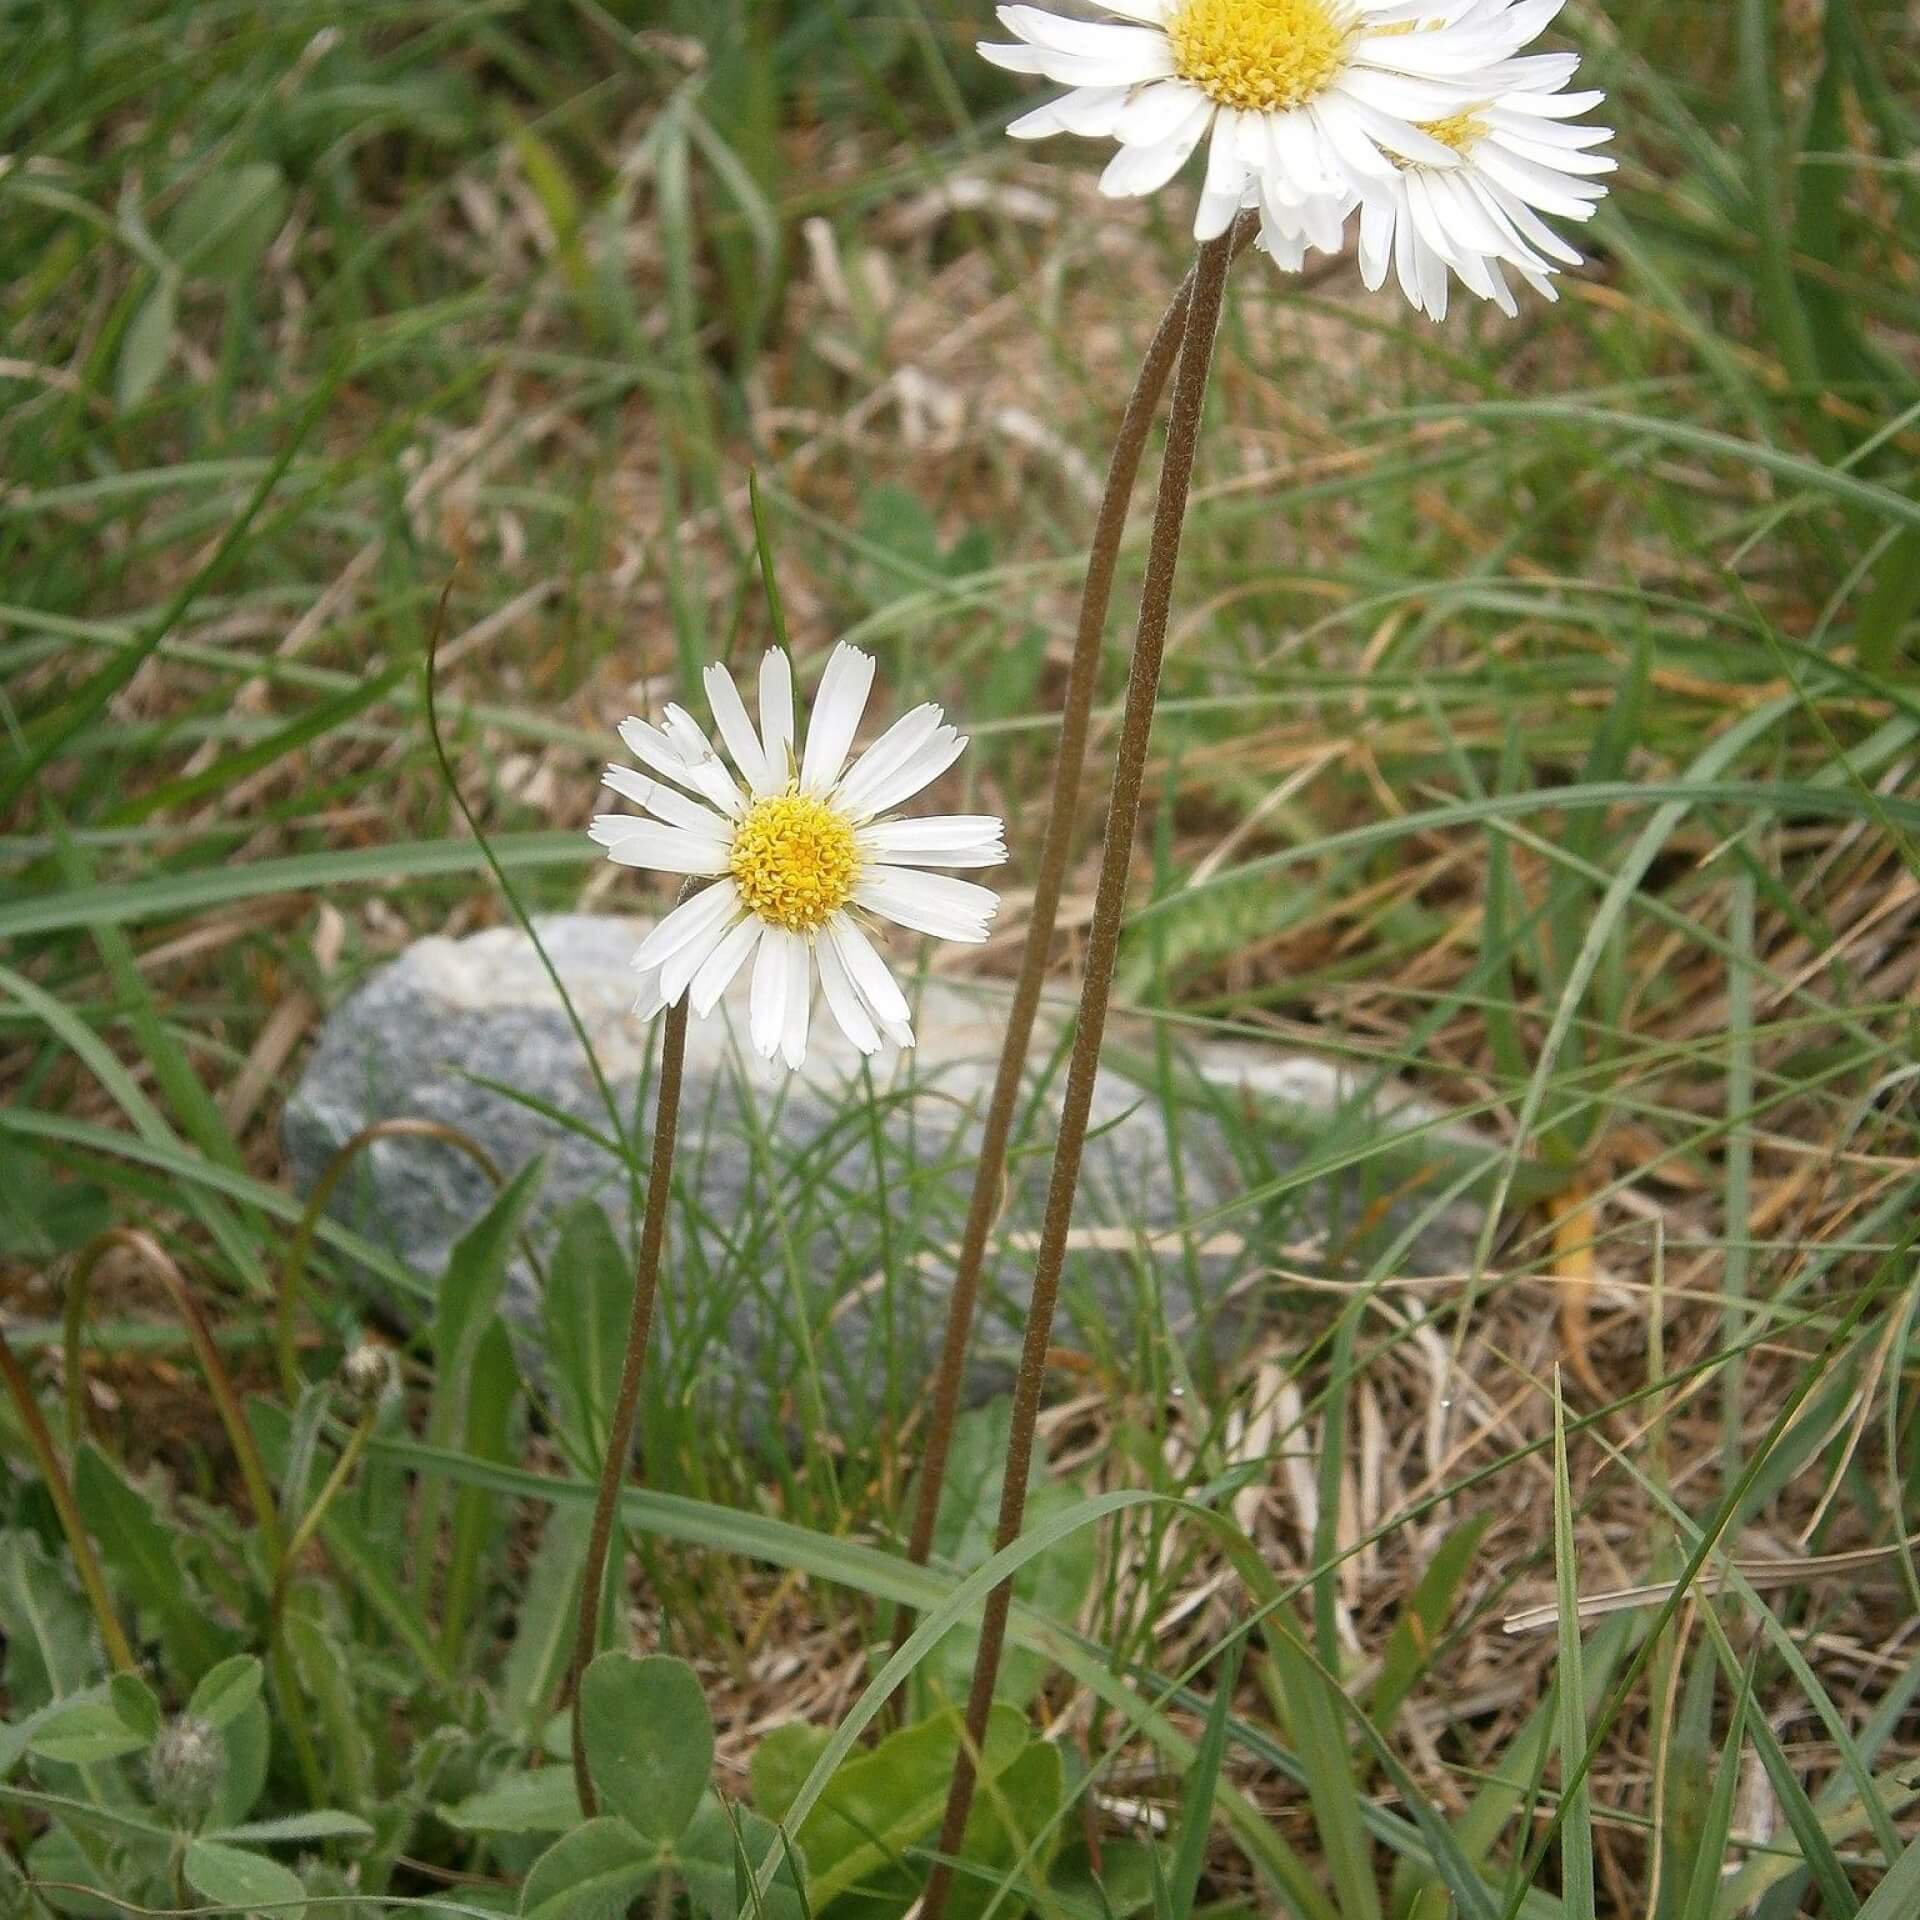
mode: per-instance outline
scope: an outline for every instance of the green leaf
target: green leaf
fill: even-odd
[[[351,1661],[338,1636],[328,1627],[316,1588],[300,1587],[291,1594],[282,1628],[300,1684],[312,1699],[319,1714],[324,1752],[328,1762],[332,1796],[356,1806],[368,1804],[372,1796],[373,1758],[369,1736],[358,1709],[353,1674],[365,1661],[358,1645]]]
[[[991,1908],[1002,1915],[1020,1911],[1030,1903],[1020,1897],[1001,1897],[1002,1886],[1021,1888],[1043,1878],[1059,1842],[1061,1810],[1065,1795],[1064,1761],[1058,1745],[1038,1740],[1029,1742],[1004,1770],[987,1775],[977,1790],[959,1850],[964,1867],[954,1882],[948,1910],[955,1920],[979,1920]]]
[[[734,1920],[743,1903],[740,1890],[744,1876],[756,1874],[771,1857],[781,1860],[758,1903],[759,1920],[802,1920],[808,1910],[793,1877],[794,1863],[775,1824],[752,1811],[727,1808],[709,1791],[673,1849],[674,1862],[685,1883],[694,1909],[708,1920]]]
[[[106,1189],[96,1184],[64,1177],[43,1157],[11,1143],[0,1142],[0,1258],[41,1264],[81,1247],[113,1222]]]
[[[109,1697],[78,1701],[57,1711],[38,1724],[27,1742],[31,1751],[42,1758],[75,1765],[88,1765],[113,1759],[144,1748],[152,1736],[128,1725]]]
[[[506,1516],[501,1504],[479,1489],[461,1487],[454,1496],[441,1607],[442,1622],[441,1643],[449,1665],[458,1669],[467,1626],[475,1610],[473,1594],[483,1559],[502,1531]],[[466,1419],[463,1450],[468,1457],[506,1461],[513,1457],[512,1422],[519,1389],[518,1366],[505,1327],[496,1317],[485,1327],[475,1347],[468,1375]]]
[[[500,1687],[500,1701],[507,1726],[526,1745],[537,1743],[570,1662],[577,1625],[578,1593],[591,1526],[591,1511],[583,1508],[558,1508],[549,1515],[530,1569]]]
[[[582,1716],[585,1745],[593,1780],[611,1811],[621,1814],[642,1834],[661,1847],[671,1846],[694,1816],[711,1773],[714,1745],[712,1719],[698,1678],[685,1662],[663,1655],[640,1660],[621,1652],[602,1653],[588,1667],[582,1682]]]
[[[126,1920],[126,1908],[109,1897],[108,1883],[112,1877],[90,1857],[72,1830],[64,1824],[55,1824],[37,1837],[26,1852],[26,1864],[32,1880],[52,1911],[81,1920]],[[100,1888],[99,1896],[69,1889]]]
[[[83,1690],[99,1671],[94,1663],[91,1616],[70,1578],[56,1566],[36,1536],[21,1530],[0,1535],[0,1615],[7,1623],[4,1672],[12,1710],[19,1714]],[[0,1732],[0,1757],[7,1754],[8,1732]]]
[[[111,1571],[120,1579],[138,1608],[155,1624],[173,1672],[183,1680],[196,1680],[226,1657],[233,1637],[212,1623],[204,1600],[189,1583],[178,1558],[175,1536],[146,1501],[89,1441],[81,1446],[74,1464],[74,1497]]]
[[[271,1736],[269,1719],[264,1702],[256,1695],[218,1732],[227,1752],[227,1769],[209,1818],[209,1826],[230,1827],[243,1821],[260,1797],[266,1783]]]
[[[755,1808],[768,1819],[783,1821],[799,1790],[830,1739],[829,1733],[799,1720],[773,1727],[760,1741],[749,1761],[749,1776]]]
[[[110,1697],[123,1722],[149,1741],[160,1732],[164,1720],[160,1702],[146,1682],[137,1673],[114,1673],[110,1682]]]
[[[290,1870],[260,1855],[200,1837],[189,1844],[185,1858],[185,1875],[191,1887],[210,1903],[241,1910],[272,1909],[289,1916],[303,1908],[307,1890]]]
[[[956,1425],[936,1520],[935,1551],[944,1560],[965,1571],[985,1562],[992,1550],[1011,1415],[1011,1401],[1002,1399],[963,1415]],[[1064,1540],[1021,1570],[1014,1582],[1018,1599],[1052,1619],[1070,1623],[1078,1616],[1094,1576],[1098,1543],[1090,1533],[1078,1533]],[[937,1704],[965,1700],[978,1643],[978,1625],[969,1623],[946,1635],[921,1670]],[[1005,1651],[996,1687],[996,1699],[1022,1706],[1039,1690],[1049,1670],[1045,1659],[1011,1644]],[[1036,1526],[1073,1504],[1077,1496],[1070,1487],[1047,1484],[1036,1467],[1028,1503],[1028,1526]]]
[[[1225,1754],[1227,1726],[1235,1686],[1238,1680],[1243,1641],[1232,1641],[1219,1664],[1213,1699],[1193,1767],[1189,1770],[1182,1796],[1181,1820],[1169,1882],[1172,1913],[1183,1920],[1191,1913],[1208,1850],[1216,1788]]]
[[[162,245],[170,258],[182,271],[233,285],[250,275],[285,218],[288,190],[279,168],[268,162],[255,162],[205,176],[180,201],[166,224]]]
[[[544,1162],[537,1156],[505,1185],[481,1217],[455,1245],[441,1283],[435,1327],[435,1388],[425,1431],[428,1445],[455,1448],[466,1426],[469,1395],[481,1342],[496,1318],[507,1269],[543,1176]],[[427,1480],[421,1491],[417,1528],[422,1582],[431,1578],[446,1495],[445,1481],[436,1476]]]
[[[437,1811],[447,1824],[463,1831],[510,1833],[563,1832],[580,1824],[582,1813],[571,1766],[549,1766],[505,1775],[492,1786]]]
[[[1558,1647],[1559,1745],[1563,1778],[1585,1761],[1588,1741],[1571,1493],[1565,1439],[1565,1408],[1556,1375],[1554,1401],[1554,1533]],[[1595,1920],[1594,1864],[1590,1779],[1583,1776],[1567,1802],[1561,1833],[1561,1898],[1569,1920]]]
[[[1742,1679],[1694,1847],[1691,1873],[1675,1920],[1713,1920],[1723,1883],[1725,1862],[1730,1858],[1729,1840],[1749,1703],[1752,1668],[1750,1664]]]
[[[260,1845],[338,1839],[365,1841],[373,1838],[374,1830],[369,1823],[350,1813],[333,1809],[319,1809],[218,1829],[204,1836],[213,1840]]]
[[[1428,1666],[1434,1645],[1445,1627],[1458,1590],[1472,1564],[1473,1557],[1493,1515],[1491,1510],[1470,1516],[1464,1524],[1445,1533],[1390,1634],[1371,1700],[1371,1716],[1378,1731],[1388,1732],[1411,1689]]]
[[[900,1859],[906,1848],[932,1834],[944,1809],[948,1785],[959,1750],[962,1721],[958,1710],[951,1710],[893,1733],[870,1751],[847,1760],[834,1775],[795,1835],[808,1863],[808,1896],[815,1910]],[[982,1754],[980,1792],[1018,1757],[1030,1740],[1024,1715],[1003,1704],[992,1711]]]
[[[1051,1871],[1047,1907],[1059,1911],[1069,1920],[1125,1920],[1153,1905],[1155,1876],[1153,1849],[1143,1842],[1104,1840],[1101,1845],[1099,1869],[1096,1873],[1084,1842],[1065,1849]]]
[[[623,1920],[629,1905],[654,1877],[660,1865],[659,1855],[623,1819],[601,1816],[565,1835],[537,1859],[522,1888],[520,1911],[529,1920]]]
[[[1906,1920],[1920,1909],[1920,1845],[1910,1842],[1860,1908],[1857,1920]]]
[[[161,273],[133,315],[122,337],[115,375],[115,402],[121,412],[132,412],[144,402],[164,374],[173,350],[177,327],[177,280],[172,273]]]
[[[208,1672],[194,1689],[187,1707],[188,1715],[216,1728],[227,1725],[261,1694],[264,1675],[260,1661],[252,1655],[236,1655],[220,1663]]]
[[[633,1291],[633,1272],[602,1208],[587,1199],[567,1212],[552,1258],[542,1302],[546,1355],[552,1376],[554,1421],[576,1462],[595,1463],[604,1447],[620,1373]]]

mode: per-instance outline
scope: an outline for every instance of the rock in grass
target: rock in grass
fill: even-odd
[[[805,1069],[791,1077],[747,1052],[743,981],[728,1003],[690,1029],[673,1214],[656,1336],[661,1403],[721,1420],[749,1446],[821,1418],[850,1435],[918,1404],[941,1326],[1003,1019],[1004,989],[924,981],[918,994],[915,1051],[861,1060],[826,1017],[816,1018]],[[1280,1269],[1310,1264],[1360,1280],[1384,1250],[1395,1271],[1446,1272],[1463,1265],[1476,1220],[1462,1205],[1432,1209],[1472,1149],[1437,1132],[1404,1138],[1423,1119],[1390,1089],[1365,1095],[1325,1062],[1238,1043],[1185,1046],[1156,1066],[1151,1030],[1116,1020],[1098,1087],[1055,1343],[1145,1387],[1168,1379],[1176,1359],[1202,1369],[1242,1335]],[[336,1150],[370,1121],[398,1115],[434,1119],[473,1137],[509,1172],[544,1152],[543,1233],[584,1196],[597,1199],[630,1242],[633,1188],[643,1180],[657,1034],[631,1017],[631,959],[645,922],[572,914],[540,921],[538,934],[597,1058],[613,1113],[535,946],[515,929],[418,941],[333,1010],[283,1118],[293,1182],[310,1192]],[[1064,1077],[1062,1010],[1050,1008],[1039,1033],[966,1387],[973,1403],[1006,1388],[1017,1352]],[[395,1137],[376,1144],[335,1191],[334,1214],[429,1282],[492,1191],[471,1159],[433,1140]],[[1287,1182],[1306,1157],[1380,1143],[1389,1131],[1404,1136],[1338,1177]],[[508,1312],[535,1325],[536,1277],[524,1267],[509,1281]]]

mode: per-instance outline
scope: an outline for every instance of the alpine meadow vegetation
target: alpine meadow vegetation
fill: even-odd
[[[190,1913],[747,1919],[1902,1920],[1920,1911],[1915,1238],[1920,1231],[1920,23],[1893,0],[1046,0],[94,0],[7,0],[0,152],[0,1920]],[[303,1173],[281,1122],[330,1020],[401,954],[493,930],[534,957],[587,1090],[579,1111],[454,1063],[443,1080],[512,1104],[515,1154],[432,1107],[360,1117]],[[618,1064],[553,957],[556,914],[634,917]],[[368,1220],[374,1168],[447,1163],[476,1199],[431,1265]],[[1102,1172],[1122,1124],[1149,1129],[1175,1222]],[[972,1078],[949,1084],[933,992],[969,995]],[[748,1129],[726,1139],[707,1073],[720,1047]],[[556,1201],[574,1153],[618,1169],[605,1192]],[[738,1156],[724,1211],[701,1169]]]

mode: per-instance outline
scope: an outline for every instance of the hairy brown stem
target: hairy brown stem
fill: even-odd
[[[1140,615],[1120,735],[1078,1014],[1013,1404],[994,1550],[1010,1546],[1021,1532],[1047,1357],[1117,955],[1182,531],[1225,285],[1235,250],[1234,234],[1204,244],[1195,264],[1143,586]],[[1010,1580],[1001,1582],[987,1599],[967,1703],[966,1736],[956,1763],[921,1920],[941,1920],[952,1883],[950,1863],[961,1847],[975,1787],[974,1755],[983,1747],[1013,1594]]]
[[[349,1138],[332,1155],[312,1191],[278,1276],[275,1307],[276,1351],[283,1390],[290,1404],[297,1404],[302,1385],[295,1353],[295,1316],[298,1293],[318,1227],[333,1192],[356,1158],[379,1141],[392,1138],[420,1138],[440,1141],[459,1150],[475,1161],[497,1190],[505,1183],[503,1174],[485,1147],[465,1133],[444,1123],[423,1118],[395,1117],[368,1123]]]
[[[933,1385],[933,1402],[907,1554],[922,1565],[929,1557],[964,1379],[964,1366],[989,1235],[1001,1204],[1007,1152],[1072,849],[1077,796],[1084,771],[1103,635],[1135,483],[1160,398],[1185,336],[1196,268],[1182,281],[1146,348],[1140,373],[1123,414],[1092,536],[1062,711],[1052,787],[1042,837],[1020,971],[1009,1003],[1002,1052],[984,1120],[971,1199],[956,1264],[947,1321]],[[1234,257],[1252,242],[1258,219],[1248,215],[1236,225],[1230,241]],[[894,1621],[895,1646],[906,1637],[908,1609],[902,1605]]]
[[[620,1492],[626,1474],[661,1261],[689,1019],[688,998],[684,993],[665,1015],[648,1186],[625,1355],[603,1461],[582,1582],[570,1684],[572,1761],[582,1811],[589,1819],[597,1812],[597,1801],[587,1764],[581,1709],[581,1681],[595,1650],[602,1588]]]

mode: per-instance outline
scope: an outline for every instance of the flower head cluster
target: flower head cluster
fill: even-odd
[[[1083,21],[1025,4],[998,8],[1013,43],[981,44],[982,55],[1005,68],[1048,78],[1068,91],[1012,122],[1015,138],[1069,133],[1118,143],[1100,184],[1113,197],[1148,195],[1166,185],[1204,143],[1207,156],[1194,233],[1203,241],[1222,234],[1242,208],[1259,209],[1262,245],[1283,266],[1298,269],[1308,249],[1337,251],[1357,211],[1360,265],[1368,287],[1380,287],[1391,265],[1409,301],[1436,320],[1445,316],[1450,278],[1514,313],[1508,270],[1550,299],[1554,272],[1581,259],[1541,215],[1585,221],[1605,190],[1596,180],[1616,163],[1595,151],[1611,130],[1574,123],[1604,96],[1566,91],[1577,63],[1571,54],[1525,52],[1557,14],[1564,0],[1096,0],[1113,19]]]
[[[1001,821],[990,815],[896,817],[896,809],[951,767],[968,743],[934,704],[913,708],[857,756],[851,754],[875,673],[871,657],[844,643],[833,649],[821,681],[803,748],[797,747],[791,672],[785,653],[769,650],[761,663],[757,729],[724,666],[708,666],[703,680],[715,724],[734,768],[730,771],[698,723],[679,706],[668,705],[659,726],[631,717],[619,729],[624,744],[658,778],[610,765],[605,783],[643,812],[597,816],[590,833],[616,863],[705,878],[710,883],[668,914],[645,938],[633,961],[641,981],[637,1013],[647,1017],[685,996],[703,1017],[752,958],[749,1033],[756,1052],[798,1068],[805,1056],[816,974],[835,1023],[860,1052],[914,1044],[907,999],[866,931],[875,918],[958,943],[983,941],[999,901],[988,888],[922,868],[989,868],[1005,859]]]

